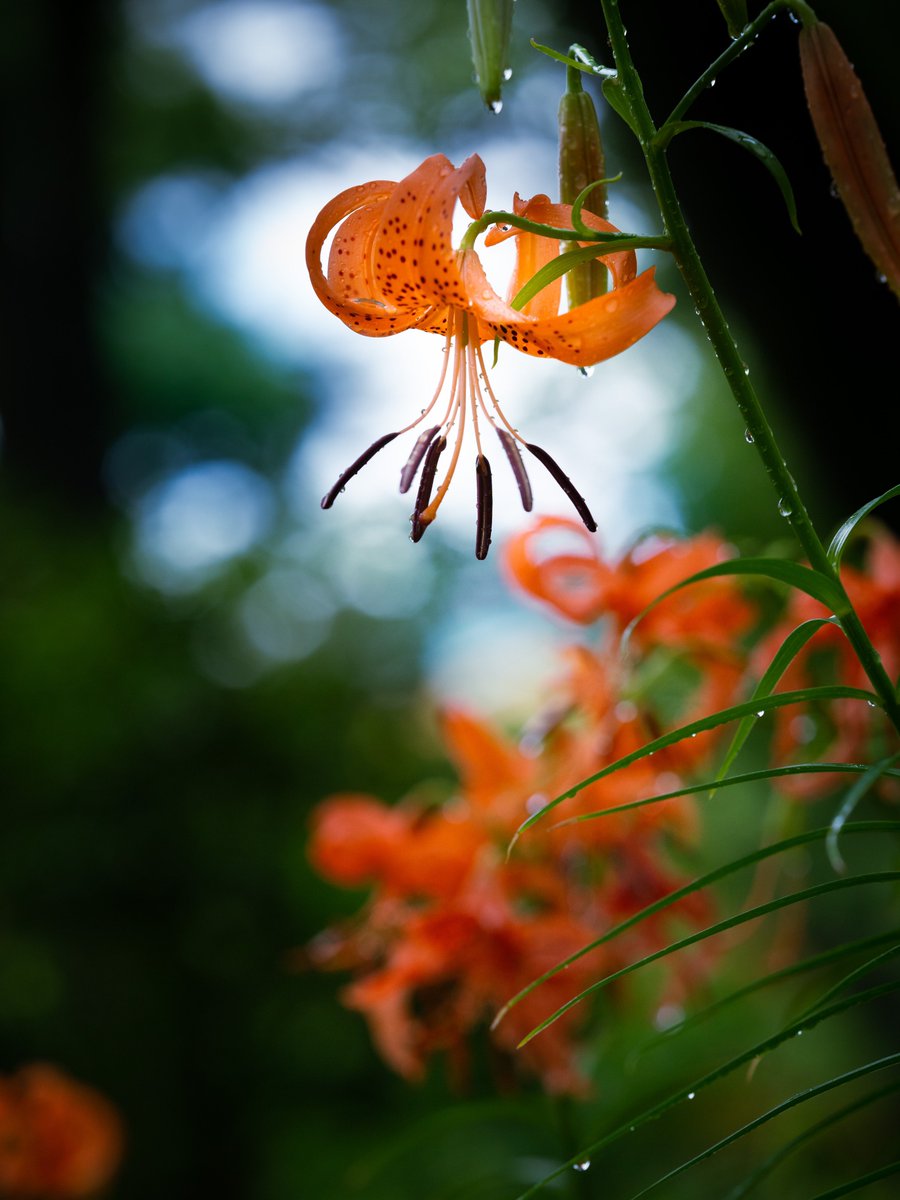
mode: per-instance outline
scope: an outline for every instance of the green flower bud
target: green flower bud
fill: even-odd
[[[498,114],[502,106],[501,94],[503,82],[509,78],[508,55],[512,24],[513,0],[468,0],[469,32],[477,83],[484,102],[494,112]]]
[[[745,0],[716,0],[726,22],[729,35],[732,39],[736,39],[748,22],[747,4]]]
[[[567,89],[560,101],[558,115],[560,201],[571,206],[587,185],[605,178],[605,162],[597,114],[591,95],[583,89],[580,70],[569,67],[567,71]],[[606,292],[609,286],[606,267],[599,261],[575,267],[566,275],[568,301],[570,309]],[[601,184],[590,193],[583,207],[601,218],[607,218],[606,188]]]

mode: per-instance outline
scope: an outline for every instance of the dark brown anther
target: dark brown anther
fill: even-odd
[[[349,480],[353,478],[379,451],[396,437],[399,433],[395,432],[384,435],[378,439],[351,464],[339,477],[335,483],[322,499],[321,506],[324,510],[330,508]]]
[[[415,477],[416,473],[429,446],[441,427],[436,426],[423,432],[416,441],[409,457],[401,472],[399,491],[403,495],[408,491]]]
[[[523,508],[527,512],[532,511],[533,503],[532,491],[529,478],[515,439],[509,432],[501,428],[497,427],[496,431],[509,461],[518,487]]]
[[[439,457],[447,445],[446,438],[441,436],[428,447],[423,466],[414,511],[411,518],[412,527],[411,538],[414,542],[419,542],[431,521],[422,521],[422,515],[430,503]]]
[[[477,560],[484,560],[487,556],[490,547],[492,526],[492,478],[490,465],[484,455],[479,454],[476,461],[476,544],[475,551]]]
[[[586,527],[591,533],[596,531],[597,525],[584,499],[574,486],[569,478],[546,451],[534,444],[527,444],[526,448],[543,464],[556,481],[573,504]]]

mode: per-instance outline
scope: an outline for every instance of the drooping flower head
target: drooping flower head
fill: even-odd
[[[379,451],[397,437],[424,425],[401,472],[400,491],[406,493],[420,475],[412,521],[412,539],[418,541],[435,517],[458,465],[467,421],[471,423],[476,445],[477,557],[484,558],[490,545],[492,492],[490,467],[482,442],[482,421],[493,427],[514,472],[524,509],[529,512],[533,499],[520,448],[538,458],[566,492],[589,530],[596,527],[588,505],[545,450],[526,441],[506,418],[491,387],[481,347],[485,341],[498,339],[527,354],[587,367],[620,353],[652,329],[673,306],[675,298],[658,290],[652,268],[638,275],[633,250],[605,255],[613,290],[568,312],[559,313],[561,289],[558,279],[518,310],[509,302],[538,269],[557,255],[558,240],[515,229],[495,229],[487,238],[488,245],[514,235],[517,246],[517,261],[507,301],[494,292],[475,249],[452,247],[452,224],[457,201],[474,220],[485,213],[486,187],[484,163],[474,154],[457,169],[444,155],[432,155],[400,182],[375,181],[343,191],[321,210],[307,239],[307,265],[315,292],[324,305],[354,331],[377,338],[415,329],[438,334],[446,341],[443,364],[433,397],[410,423],[378,439],[340,477],[321,501],[329,508],[349,480]],[[537,222],[572,231],[571,208],[539,195],[526,202],[516,197],[515,213]],[[597,231],[618,232],[613,225],[585,212],[581,218]],[[447,469],[437,484],[439,460],[452,442]],[[324,243],[335,228],[326,269],[321,265]]]

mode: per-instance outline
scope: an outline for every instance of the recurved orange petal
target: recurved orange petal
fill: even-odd
[[[514,236],[516,240],[516,262],[507,293],[507,301],[511,303],[523,286],[545,265],[554,259],[559,254],[559,242],[555,239],[542,237],[514,227],[503,228],[495,227],[485,237],[485,246],[491,246]],[[561,279],[557,279],[526,303],[521,310],[526,315],[537,318],[557,315],[559,310],[561,291]],[[527,202],[516,193],[513,202],[513,211],[518,215],[537,220],[542,218],[530,216],[527,209],[538,201],[550,202],[548,196],[540,195]]]
[[[475,253],[467,250],[462,256],[462,276],[465,288],[471,299],[471,308],[479,320],[479,332],[485,341],[497,337],[524,353],[541,357],[549,357],[577,366],[589,366],[610,358],[631,346],[652,329],[674,307],[675,297],[662,292],[655,283],[655,268],[650,268],[629,283],[559,316],[535,319],[512,308],[494,292]]]
[[[605,609],[612,573],[599,557],[595,541],[582,525],[564,518],[548,516],[540,518],[529,528],[511,538],[506,547],[506,565],[516,583],[531,595],[545,602],[562,615],[576,622],[587,624],[597,619]],[[562,553],[548,553],[547,547],[561,538],[566,546]],[[579,542],[583,547],[583,552],[577,549]]]
[[[395,187],[386,200],[373,247],[373,274],[381,299],[401,309],[451,306],[462,309],[468,307],[457,255],[452,244],[453,219],[456,202],[460,201],[469,215],[478,216],[483,211],[486,189],[484,164],[478,155],[470,156],[458,169],[443,155],[432,155]]]
[[[306,245],[306,261],[314,291],[325,307],[356,332],[369,336],[387,336],[409,328],[425,317],[423,309],[399,309],[386,301],[379,291],[372,269],[372,251],[385,203],[398,185],[391,181],[373,181],[344,190],[322,209],[311,228]],[[322,249],[331,229],[340,224],[330,255],[328,278],[323,272],[321,262]]]
[[[537,195],[525,204],[523,215],[533,221],[565,229],[574,229],[571,217],[572,207],[566,204],[552,202],[544,195]],[[631,281],[637,274],[635,251],[631,250],[617,252],[604,256],[603,263],[610,270],[615,286],[621,286]],[[615,225],[583,208],[581,215],[583,223],[598,232],[617,233],[621,232]],[[578,243],[585,246],[590,243]]]

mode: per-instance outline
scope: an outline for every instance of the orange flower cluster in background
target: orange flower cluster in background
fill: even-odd
[[[111,1180],[121,1160],[123,1136],[120,1118],[110,1103],[96,1091],[67,1077],[52,1065],[32,1064],[9,1076],[0,1077],[0,1196],[5,1200],[77,1200],[97,1195]]]
[[[383,1058],[411,1081],[422,1077],[431,1054],[444,1051],[458,1080],[467,1076],[467,1043],[519,990],[626,919],[687,883],[669,858],[673,843],[691,844],[697,820],[690,798],[674,797],[623,812],[605,811],[714,778],[718,763],[713,753],[728,726],[687,738],[588,784],[508,847],[523,822],[549,802],[665,732],[744,699],[788,631],[820,608],[805,596],[792,596],[761,650],[751,651],[762,617],[732,577],[717,577],[679,590],[648,611],[632,629],[629,656],[619,654],[622,632],[661,592],[732,555],[715,535],[645,539],[616,561],[604,560],[592,538],[575,521],[544,517],[509,543],[505,562],[513,582],[558,615],[582,625],[599,623],[597,646],[570,646],[548,703],[515,741],[464,710],[444,712],[440,731],[459,783],[442,805],[411,796],[392,807],[368,795],[333,795],[314,814],[310,856],[317,871],[339,885],[372,889],[368,903],[352,922],[321,935],[309,949],[315,964],[354,972],[343,1000],[366,1017]],[[578,958],[511,1007],[491,1032],[491,1046],[503,1063],[534,1027],[596,980],[678,938],[677,928],[703,926],[711,917],[705,899],[694,893]],[[872,539],[864,570],[847,568],[844,581],[890,672],[900,670],[900,546],[880,533]],[[587,1005],[575,1005],[521,1049],[518,1059],[552,1093],[584,1093],[588,1088],[583,1035]],[[829,625],[798,659],[782,686],[796,688],[811,683],[815,655],[824,647],[833,654],[839,681],[862,685],[858,665],[838,630]],[[703,942],[694,955],[668,958],[660,1003],[679,1006],[708,975],[716,942]],[[850,716],[836,703],[834,753],[861,755],[876,711],[857,700]],[[777,715],[774,740],[778,754],[799,748],[808,714],[794,706]]]
[[[410,798],[393,807],[366,795],[337,795],[322,803],[314,817],[310,856],[317,871],[342,886],[371,886],[371,899],[355,921],[322,935],[310,948],[317,965],[353,970],[356,977],[343,993],[346,1004],[365,1013],[382,1056],[407,1079],[420,1079],[433,1052],[446,1051],[457,1079],[465,1078],[468,1036],[487,1024],[513,994],[623,920],[687,882],[667,859],[670,841],[690,841],[695,831],[694,807],[684,797],[574,825],[544,825],[522,837],[509,861],[506,850],[521,822],[562,791],[644,744],[658,732],[652,713],[629,690],[629,680],[615,653],[576,646],[568,649],[551,701],[515,741],[466,711],[450,710],[441,716],[442,739],[460,782],[450,798],[439,807]],[[704,902],[694,896],[575,961],[512,1008],[490,1035],[499,1060],[506,1060],[529,1030],[600,976],[673,939],[673,921],[694,926],[708,918]],[[560,815],[595,812],[671,790],[709,763],[710,740],[698,737],[582,789]],[[662,586],[714,560],[720,545],[713,539],[693,544],[660,544],[645,563],[595,564],[624,624]],[[754,614],[731,584],[721,581],[676,603],[684,631],[695,627],[692,650],[704,665],[716,661],[736,679],[731,633],[744,630]],[[577,1005],[521,1050],[520,1060],[551,1093],[584,1093],[588,1086],[578,1047],[585,1012]],[[688,959],[673,959],[661,1001],[678,1005],[708,969],[707,951]],[[672,632],[661,617],[648,636],[665,640]],[[597,582],[596,616],[608,609]],[[564,611],[573,597],[551,589]],[[711,621],[711,606],[729,620]],[[573,522],[556,522],[570,531],[581,529]]]

